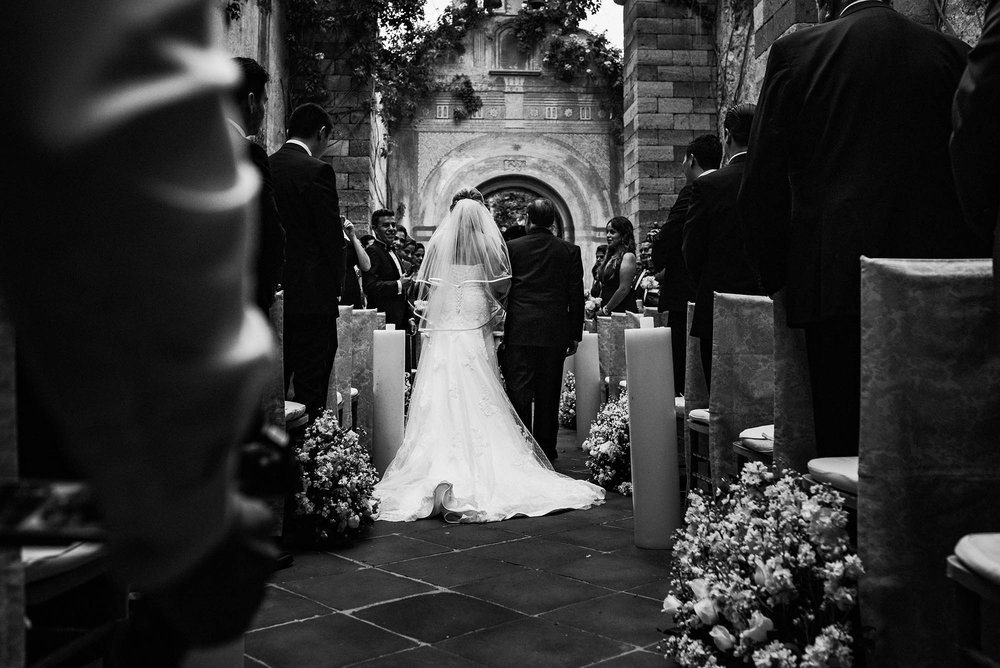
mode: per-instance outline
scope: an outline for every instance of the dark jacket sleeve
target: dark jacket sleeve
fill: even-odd
[[[274,187],[266,152],[257,144],[250,142],[250,156],[262,179],[262,187],[259,195],[260,229],[257,265],[257,304],[264,310],[268,309],[281,279],[285,256],[285,233],[275,201]]]
[[[690,204],[687,213],[687,217],[683,230],[683,253],[685,264],[689,273],[696,283],[700,280],[708,251],[709,235],[709,227],[712,207],[711,196],[707,191],[705,183],[697,180],[692,184]]]
[[[682,231],[686,219],[690,201],[691,184],[683,186],[668,214],[667,220],[661,228],[657,237],[653,243],[651,259],[653,272],[657,273],[666,268],[670,255],[671,244],[676,243],[681,236],[677,233]]]
[[[738,201],[746,249],[752,266],[757,271],[764,288],[769,295],[777,292],[786,282],[787,253],[791,212],[791,195],[788,183],[790,126],[796,115],[796,99],[791,79],[791,72],[779,40],[773,44],[768,58],[765,75],[753,120],[746,163]]]
[[[969,54],[967,66],[960,82],[953,106],[953,134],[951,140],[952,167],[965,218],[977,236],[990,242],[1000,209],[1000,0],[992,0],[987,10],[980,40]]]
[[[316,236],[322,252],[329,260],[332,271],[331,279],[339,297],[339,289],[343,285],[344,269],[344,235],[340,219],[339,204],[334,172],[330,165],[324,164],[308,187],[304,191],[305,198],[312,213],[312,219],[316,227]]]
[[[370,298],[377,300],[384,300],[399,295],[399,285],[396,279],[388,277],[392,274],[386,265],[392,260],[377,249],[369,248],[367,251],[371,261],[371,267],[369,271],[362,273],[362,285],[364,293]]]
[[[569,294],[568,315],[568,321],[570,340],[578,342],[582,340],[582,335],[584,316],[584,297],[583,268],[580,248],[574,244],[571,248],[570,271],[571,280],[568,285]]]

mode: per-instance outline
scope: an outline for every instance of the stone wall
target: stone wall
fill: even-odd
[[[679,0],[615,0],[624,3],[625,51],[624,210],[640,230],[648,230],[650,223],[664,221],[677,193],[685,185],[681,163],[685,148],[695,136],[716,130],[717,120],[715,31],[712,26]]]

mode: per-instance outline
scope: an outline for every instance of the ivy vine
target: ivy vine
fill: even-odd
[[[455,75],[449,87],[453,97],[459,104],[454,107],[453,112],[453,116],[456,121],[465,120],[480,110],[483,105],[481,97],[477,94],[468,76],[464,75]]]

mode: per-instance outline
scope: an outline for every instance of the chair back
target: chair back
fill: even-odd
[[[614,401],[621,393],[620,382],[626,379],[625,350],[625,344],[624,333],[626,329],[637,328],[639,323],[632,321],[627,313],[614,313],[607,317],[603,316],[597,318],[598,328],[598,337],[599,361],[602,378],[608,378],[608,401]]]
[[[709,399],[709,439],[710,461],[713,483],[718,488],[726,478],[733,478],[738,474],[736,457],[732,445],[742,431],[749,427],[773,423],[774,389],[773,306],[770,298],[761,296],[721,293],[715,293],[714,300],[711,392]]]
[[[707,408],[709,404],[709,392],[702,365],[700,349],[701,342],[699,338],[690,336],[690,330],[693,319],[694,304],[689,302],[687,306],[687,319],[684,396],[685,402],[685,418],[689,417],[692,410],[702,408]]]
[[[789,469],[804,473],[808,472],[807,463],[817,457],[812,397],[804,334],[802,330],[788,327],[785,290],[781,290],[773,299],[774,392],[774,435],[773,454],[775,467],[779,470]]]
[[[374,332],[378,327],[376,309],[353,310],[351,322],[352,340],[353,344],[352,355],[353,368],[351,385],[358,390],[356,423],[361,430],[359,437],[360,442],[371,452],[374,415],[374,379],[373,375],[374,361],[373,349],[374,343]]]
[[[1000,327],[989,260],[910,260],[861,258],[861,385],[858,511],[858,546],[866,571],[860,590],[862,624],[875,628],[874,666],[956,666],[952,652],[955,612],[943,565],[958,540],[967,533],[1000,532]]]

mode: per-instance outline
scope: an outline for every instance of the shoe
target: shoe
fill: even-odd
[[[294,563],[294,557],[292,553],[285,551],[281,551],[275,560],[274,569],[275,571],[285,569],[291,567]]]

